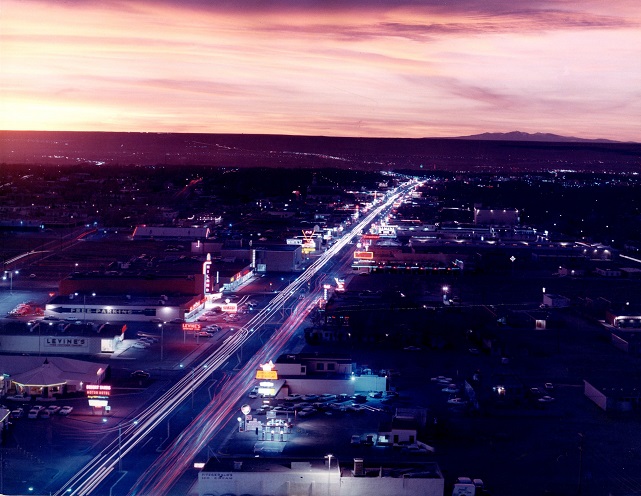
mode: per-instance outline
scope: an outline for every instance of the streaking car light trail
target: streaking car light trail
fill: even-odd
[[[185,375],[149,406],[136,416],[137,422],[124,423],[121,427],[121,433],[62,486],[54,495],[88,495],[95,491],[124,458],[177,408],[191,396],[193,389],[199,387],[235,353],[239,350],[252,334],[277,314],[300,289],[314,278],[321,269],[371,223],[380,213],[389,208],[404,194],[417,184],[414,179],[400,186],[347,233],[309,266],[304,272],[277,295],[236,333],[225,340],[221,346],[202,362],[193,368],[193,373]],[[266,356],[278,356],[296,329],[316,304],[315,297],[310,294],[298,304],[286,322],[274,333],[256,356],[249,360],[241,372],[237,373],[184,432],[180,434],[166,453],[174,453],[181,463],[174,459],[175,469],[166,470],[168,455],[164,454],[139,479],[130,494],[147,494],[155,496],[167,493],[177,478],[181,476],[199,450],[219,431],[231,411],[242,396],[261,359]],[[162,469],[157,468],[158,464],[166,467]],[[191,427],[196,424],[201,430]],[[182,447],[176,450],[177,442]]]

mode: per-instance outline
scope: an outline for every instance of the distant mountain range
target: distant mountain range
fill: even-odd
[[[586,140],[541,133],[531,134],[520,132],[483,134],[457,138],[349,138],[273,135],[158,133],[0,131],[0,170],[7,164],[31,164],[54,165],[94,164],[98,166],[129,165],[197,166],[214,167],[341,168],[359,170],[427,170],[491,172],[508,171],[513,172],[557,170],[560,166],[574,170],[594,172],[617,171],[641,171],[641,143],[626,143],[603,140]]]
[[[490,133],[488,132],[474,135],[458,137],[453,139],[478,140],[509,141],[523,141],[546,142],[558,142],[556,143],[569,142],[598,143],[621,143],[618,141],[603,139],[588,139],[573,137],[569,137],[548,133],[529,133],[518,131],[503,133]]]

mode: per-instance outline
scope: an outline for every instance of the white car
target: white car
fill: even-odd
[[[134,348],[141,349],[145,349],[150,347],[150,344],[144,341],[137,341],[131,346]]]
[[[60,415],[66,416],[68,415],[73,411],[73,407],[71,406],[64,406],[60,409],[59,414]]]
[[[30,409],[28,416],[29,419],[34,419],[38,418],[42,411],[46,408],[43,407],[45,406],[37,405]]]
[[[538,402],[545,403],[554,401],[554,398],[546,395],[547,396],[543,396],[537,400],[540,401]]]
[[[455,384],[451,383],[453,384],[449,384],[445,389],[444,387],[441,391],[446,393],[455,394],[459,392],[459,388]]]
[[[15,408],[17,409],[12,410],[10,416],[15,419],[20,418],[24,415],[24,409],[21,407]]]

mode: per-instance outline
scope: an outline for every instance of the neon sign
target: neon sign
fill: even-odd
[[[260,365],[260,370],[257,371],[256,376],[256,380],[277,380],[278,376],[277,372],[274,368],[274,363],[270,360],[268,363]]]

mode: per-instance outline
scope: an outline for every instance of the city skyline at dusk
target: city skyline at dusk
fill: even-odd
[[[625,141],[641,141],[641,29],[641,7],[635,1],[617,0],[606,5],[596,1],[535,1],[522,8],[502,0],[483,2],[467,0],[450,5],[437,1],[398,0],[375,5],[357,0],[342,2],[233,2],[173,1],[115,2],[71,1],[66,3],[6,0],[2,6],[3,28],[0,37],[0,129],[47,130],[291,134],[340,136],[441,137],[516,130]]]

